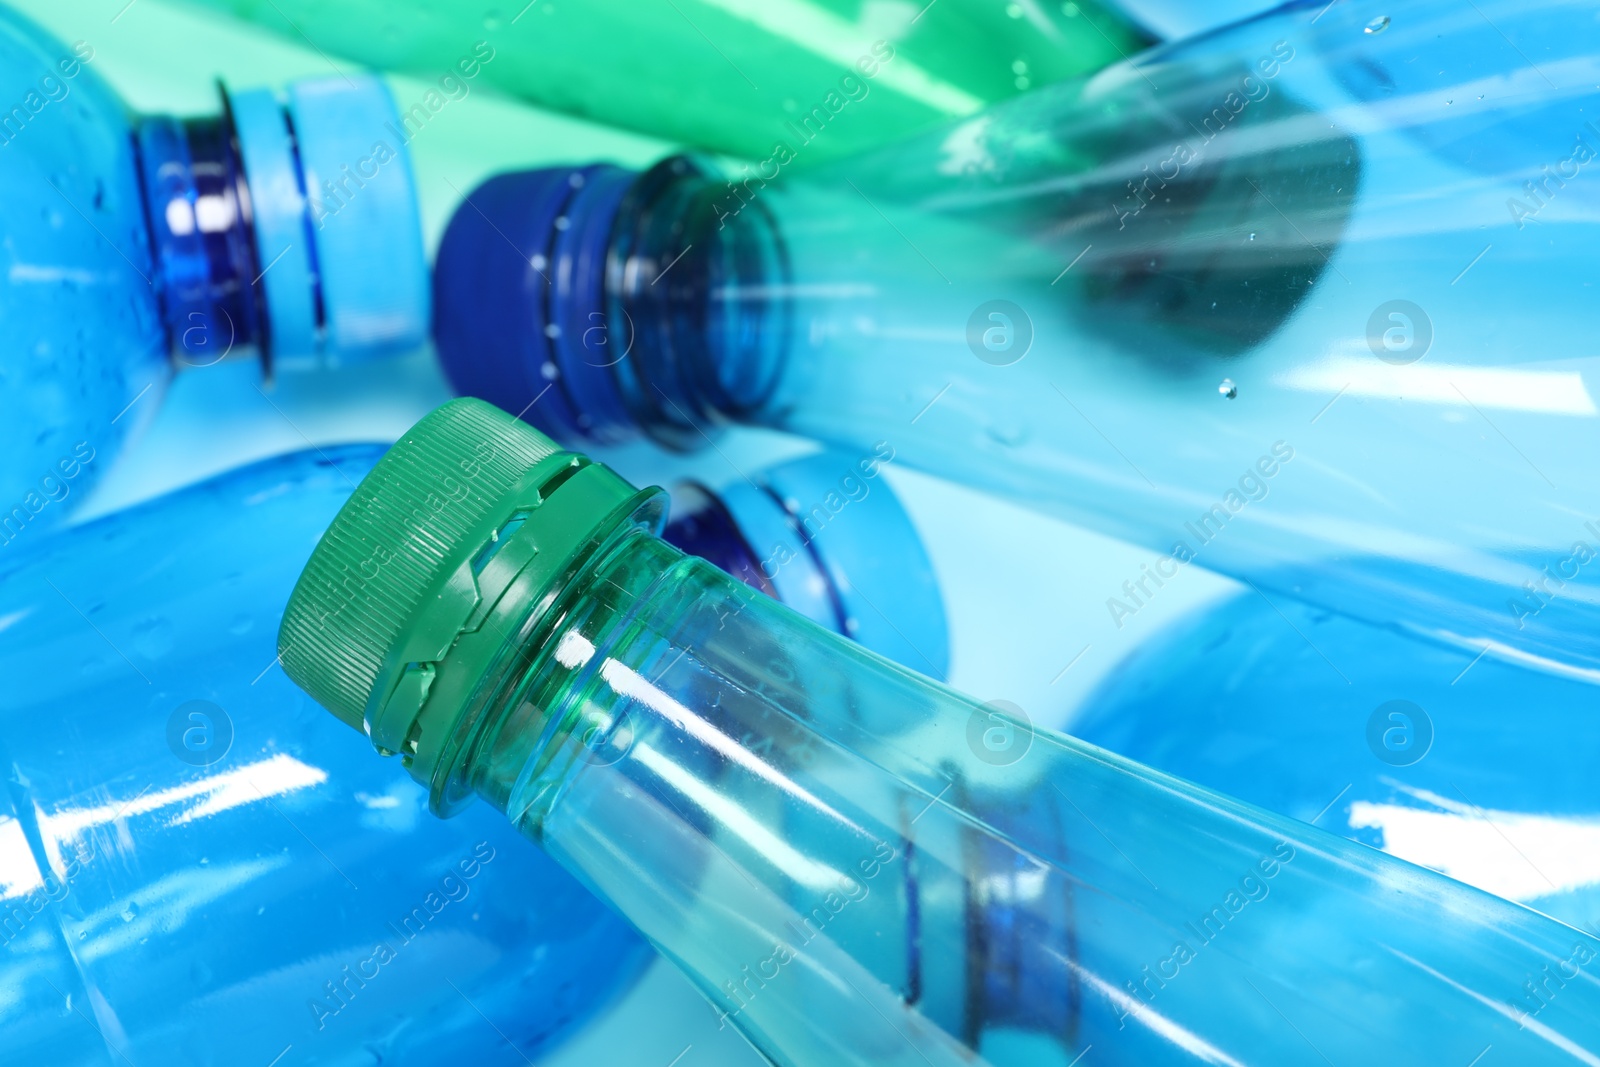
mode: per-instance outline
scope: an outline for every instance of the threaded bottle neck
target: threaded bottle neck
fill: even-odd
[[[756,421],[774,396],[785,368],[792,310],[789,294],[790,262],[777,216],[771,209],[772,195],[753,191],[732,200],[740,209],[729,210],[731,184],[694,159],[678,156],[663,161],[639,176],[619,209],[606,262],[606,288],[617,318],[631,325],[636,339],[630,357],[615,364],[615,379],[623,401],[645,433],[668,447],[684,450],[700,449],[720,424]]]
[[[507,666],[498,679],[486,679],[484,704],[475,741],[467,745],[453,777],[456,789],[473,792],[519,824],[533,827],[559,796],[564,780],[576,764],[604,764],[622,756],[630,740],[604,694],[594,691],[611,653],[628,635],[631,623],[682,567],[697,565],[676,548],[646,531],[636,528],[623,531],[593,557],[549,606],[536,606],[519,632],[509,637]]]
[[[255,284],[262,270],[257,262],[250,195],[231,117],[226,114],[185,120],[151,115],[139,124],[135,138],[156,271],[155,284],[167,329],[171,356],[178,366],[207,366],[234,355],[266,355],[266,309]]]

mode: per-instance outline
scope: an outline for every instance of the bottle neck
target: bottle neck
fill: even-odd
[[[257,260],[250,194],[231,114],[192,119],[152,116],[141,120],[135,136],[159,295],[174,363],[181,367],[207,366],[233,356],[258,355],[267,363],[267,316],[257,283],[262,272]]]
[[[756,420],[773,395],[784,368],[790,310],[787,294],[788,259],[778,222],[765,199],[719,178],[693,159],[679,155],[636,175],[610,166],[536,174],[555,183],[555,194],[536,183],[515,191],[525,210],[548,214],[546,246],[530,258],[550,296],[533,314],[544,322],[541,334],[526,341],[542,350],[538,370],[551,389],[539,392],[537,418],[558,437],[610,443],[642,433],[677,451],[702,447],[718,425]]]
[[[670,578],[694,567],[694,561],[668,543],[642,529],[633,528],[621,532],[595,554],[548,606],[540,604],[513,640],[502,677],[485,686],[485,697],[475,741],[468,744],[447,788],[459,795],[477,794],[537,840],[538,824],[559,796],[565,779],[581,764],[605,764],[625,751],[631,739],[621,727],[619,709],[626,700],[607,667],[630,625],[657,592],[674,584]],[[728,576],[701,566],[699,580],[734,582]],[[593,691],[596,680],[604,683],[609,702]]]

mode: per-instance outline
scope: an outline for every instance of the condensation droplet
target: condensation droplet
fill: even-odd
[[[1231,379],[1224,379],[1218,386],[1218,393],[1223,397],[1230,400],[1236,398],[1238,394],[1238,389],[1236,383]]]
[[[1391,20],[1389,16],[1383,15],[1375,18],[1368,22],[1364,28],[1363,32],[1369,35],[1374,35],[1382,32],[1389,27]]]

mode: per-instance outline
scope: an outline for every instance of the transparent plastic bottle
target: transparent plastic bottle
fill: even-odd
[[[477,400],[456,400],[423,419],[374,468],[320,541],[287,606],[278,644],[286,672],[338,718],[402,761],[442,815],[482,798],[628,917],[762,1053],[778,1064],[1068,1064],[1086,1054],[1138,1063],[1466,1063],[1489,1047],[1516,1063],[1569,1063],[1600,1051],[1600,942],[1559,922],[1298,822],[1227,798],[1065,737],[1041,733],[828,633],[747,586],[655,538],[663,503]],[[1522,988],[1547,980],[1547,1000]]]
[[[1308,4],[1152,51],[1081,83],[1043,88],[927,135],[791,179],[772,168],[729,177],[689,158],[671,159],[640,175],[604,166],[503,175],[486,182],[453,220],[438,258],[436,335],[459,390],[490,399],[562,438],[610,441],[642,432],[677,448],[699,447],[722,421],[765,424],[854,448],[887,439],[904,461],[1143,545],[1165,579],[1190,561],[1374,621],[1600,680],[1600,521],[1594,510],[1600,366],[1588,350],[1600,125],[1590,68],[1600,47],[1600,28],[1582,5],[1489,3],[1470,19],[1446,1],[1391,8],[1367,0],[1330,6]],[[1112,616],[1138,609],[1116,576],[1104,590]]]
[[[0,1060],[58,1064],[267,1062],[292,1043],[298,1063],[521,1063],[599,1013],[651,958],[643,943],[547,858],[506,844],[513,834],[487,812],[454,825],[425,817],[421,794],[373,761],[275,668],[272,627],[311,546],[383,449],[369,445],[311,451],[264,462],[65,532],[0,560],[0,661],[17,679],[0,711],[0,749],[11,783],[0,803],[0,989]],[[756,473],[760,496],[694,489],[700,508],[675,518],[665,533],[688,551],[716,549],[718,562],[735,562],[759,537],[787,538],[806,559],[767,556],[778,565],[748,571],[843,633],[844,623],[815,604],[874,592],[890,614],[865,615],[854,636],[897,650],[887,635],[909,630],[936,653],[944,649],[943,614],[920,543],[890,489],[847,457],[822,453]],[[846,481],[870,488],[825,526],[793,527],[778,494]],[[524,914],[521,896],[532,889],[550,910]],[[905,563],[900,570],[877,557],[887,546]],[[61,1007],[68,996],[95,1026]]]
[[[205,4],[374,67],[439,78],[446,93],[459,81],[457,65],[493,56],[481,69],[486,82],[533,103],[676,141],[759,160],[771,155],[775,140],[795,141],[794,130],[809,124],[817,139],[803,151],[811,160],[837,156],[1009,97],[1031,86],[1089,73],[1138,50],[1148,38],[1099,1],[1007,5],[978,0],[942,0],[929,4],[863,4],[856,0],[682,0],[657,5],[621,0],[519,3],[489,9],[442,0],[358,0],[332,5],[306,0],[204,0]]]
[[[1600,829],[1600,805],[1592,785],[1597,745],[1593,690],[1582,682],[1530,671],[1457,649],[1426,643],[1285,598],[1270,605],[1249,591],[1148,640],[1106,677],[1069,724],[1074,736],[1218,791],[1302,819],[1593,931],[1600,930],[1600,858],[1593,846]]]
[[[97,73],[93,42],[62,43],[11,11],[0,10],[0,192],[9,206],[0,241],[0,319],[8,336],[0,376],[0,545],[61,516],[111,462],[136,427],[153,413],[172,372],[232,357],[259,357],[265,376],[301,366],[365,359],[424,343],[430,318],[428,281],[411,170],[388,91],[375,78],[335,78],[294,83],[282,99],[269,91],[223,92],[219,114],[182,119],[161,115],[132,118]]]
[[[371,760],[364,744],[328,719],[274,664],[273,631],[293,582],[320,533],[383,449],[368,445],[309,451],[265,462],[0,554],[0,662],[9,677],[0,707],[0,749],[7,785],[0,797],[0,1062],[61,1065],[183,1064],[210,1067],[280,1063],[521,1065],[600,1011],[641,972],[652,955],[633,931],[552,862],[519,844],[500,819],[473,815],[456,825],[429,818],[413,785]]]

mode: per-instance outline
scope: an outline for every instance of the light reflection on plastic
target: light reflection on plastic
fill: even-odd
[[[1600,816],[1565,816],[1479,809],[1461,801],[1385,780],[1427,806],[1359,801],[1352,803],[1348,823],[1354,829],[1376,829],[1384,835],[1381,846],[1387,852],[1502,897],[1524,903],[1558,893],[1600,884]]]
[[[247,804],[321,784],[327,780],[327,772],[281,753],[255,763],[165,789],[83,808],[67,807],[39,817],[40,830],[51,868],[62,870],[62,844],[72,842],[92,828],[116,824],[137,816],[177,807],[164,824],[169,827],[179,826]],[[0,815],[0,901],[21,896],[43,887],[43,879],[19,823],[12,817]]]

